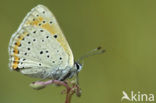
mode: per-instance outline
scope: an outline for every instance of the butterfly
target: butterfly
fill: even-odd
[[[51,11],[46,7],[42,5],[38,5],[32,9],[26,16],[16,32],[11,37],[8,50],[9,50],[9,66],[11,70],[18,71],[25,75],[32,77],[41,78],[48,78],[58,80],[64,80],[67,78],[71,78],[81,70],[82,66],[79,62],[75,62],[74,59],[73,54],[69,45],[64,35],[59,26],[55,17]]]

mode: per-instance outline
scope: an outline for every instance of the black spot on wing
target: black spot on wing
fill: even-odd
[[[28,37],[30,34],[27,34]]]
[[[36,41],[36,39],[33,39],[33,41]]]
[[[44,32],[43,31],[41,28],[40,32]]]
[[[27,55],[27,53],[24,53],[24,55]]]
[[[43,51],[40,51],[40,54],[43,54]]]
[[[44,24],[46,21],[43,21]]]
[[[19,47],[23,46],[21,45],[20,43]]]
[[[46,36],[46,38],[49,38],[49,36]]]
[[[28,44],[32,44],[31,43],[29,40]]]
[[[48,23],[52,24],[54,22],[51,21]]]
[[[55,35],[54,34],[54,38],[57,38],[59,36]]]
[[[32,32],[35,34],[36,32],[37,31]]]

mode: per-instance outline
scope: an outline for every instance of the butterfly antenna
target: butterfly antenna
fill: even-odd
[[[84,59],[89,57],[92,56],[99,54],[101,54],[105,52],[107,50],[103,49],[102,48],[100,45],[98,48],[97,46],[97,48],[90,51],[84,55],[79,58],[78,61],[80,64],[81,62],[83,66],[83,61]]]

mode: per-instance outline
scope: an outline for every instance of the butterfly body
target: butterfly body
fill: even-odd
[[[10,40],[9,47],[9,66],[11,70],[13,70],[20,71],[22,74],[27,75],[32,77],[43,78],[50,78],[55,79],[62,80],[68,77],[72,77],[77,71],[78,73],[77,63],[74,63],[74,58],[71,50],[67,41],[58,24],[54,16],[50,11],[49,9],[42,5],[38,5],[30,11],[24,19],[19,28],[12,36]]]

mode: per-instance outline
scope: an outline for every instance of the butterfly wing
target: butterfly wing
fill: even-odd
[[[12,35],[9,46],[9,52],[10,60],[9,67],[14,70],[22,69],[28,71],[23,71],[23,74],[42,74],[39,72],[43,72],[44,69],[47,69],[52,70],[52,68],[58,68],[65,69],[66,66],[72,67],[74,63],[73,56],[72,52],[67,41],[60,28],[53,14],[46,7],[42,5],[38,5],[30,11],[24,19],[18,30]]]

